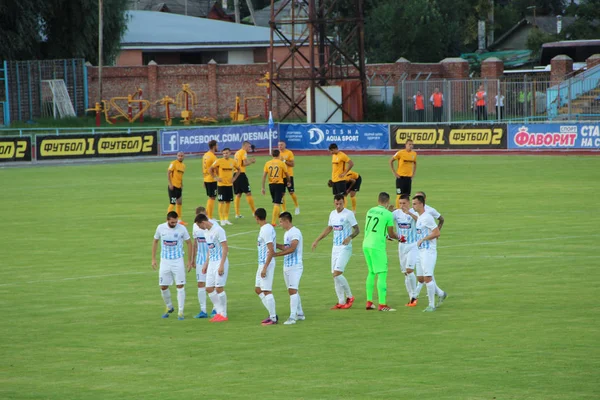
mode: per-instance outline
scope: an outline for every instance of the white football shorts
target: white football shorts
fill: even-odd
[[[283,270],[285,284],[287,289],[292,289],[299,290],[299,284],[303,271],[303,264],[298,264],[290,267],[284,267]]]
[[[226,259],[224,265],[224,271],[223,275],[219,275],[218,270],[220,266],[221,261],[209,261],[206,277],[206,287],[224,287],[226,284],[228,274],[229,264],[228,259]]]
[[[400,266],[402,273],[406,273],[408,269],[415,270],[417,262],[418,256],[418,248],[415,241],[415,243],[409,243],[411,244],[404,243],[400,243],[398,249],[399,252]]]
[[[263,269],[264,264],[258,264],[257,271],[255,279],[255,287],[261,288],[261,291],[272,291],[275,267],[275,260],[272,260],[267,269],[265,278],[261,278],[261,273]]]
[[[177,259],[161,259],[160,263],[159,274],[159,286],[169,286],[173,284],[173,279],[175,279],[175,285],[184,285],[186,282],[186,274],[183,257]]]
[[[332,250],[331,263],[331,272],[337,271],[344,272],[347,265],[352,254],[352,245],[342,246],[333,246]]]
[[[430,249],[419,249],[418,252],[419,254],[417,264],[417,276],[434,276],[434,272],[437,258],[437,251]]]

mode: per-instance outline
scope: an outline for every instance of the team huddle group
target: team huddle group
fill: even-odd
[[[228,225],[229,204],[236,195],[236,217],[240,217],[239,204],[242,193],[246,193],[249,205],[260,228],[257,241],[258,253],[258,265],[255,280],[255,290],[270,316],[261,323],[265,325],[279,324],[275,300],[272,291],[276,257],[283,257],[283,275],[290,299],[290,316],[283,324],[290,325],[305,319],[299,291],[299,285],[303,270],[303,239],[301,231],[293,225],[292,213],[281,210],[287,188],[295,204],[295,215],[300,213],[293,182],[294,157],[282,141],[263,168],[262,193],[265,194],[265,182],[268,177],[273,205],[272,222],[267,222],[267,211],[263,208],[255,209],[244,167],[256,161],[246,156],[251,144],[245,141],[232,160],[230,149],[224,148],[220,159],[216,158],[217,144],[214,140],[208,144],[210,149],[203,157],[203,169],[208,199],[206,207],[197,207],[193,227],[193,242],[181,218],[182,181],[185,170],[182,152],[169,167],[168,174],[170,204],[166,222],[158,226],[154,238],[152,253],[152,268],[157,269],[156,252],[160,240],[161,246],[159,284],[166,309],[162,317],[167,319],[174,309],[169,288],[174,282],[177,288],[178,319],[184,319],[186,271],[184,264],[183,242],[187,244],[187,273],[196,268],[200,311],[194,318],[208,318],[206,296],[213,302],[210,322],[228,322],[226,286],[229,268],[227,235],[222,226]],[[429,304],[424,311],[431,312],[441,305],[448,295],[435,284],[434,272],[437,256],[436,244],[444,219],[436,210],[425,204],[425,193],[419,192],[411,199],[410,192],[416,169],[417,154],[413,149],[413,143],[409,139],[404,150],[398,151],[390,160],[390,166],[396,178],[396,205],[390,205],[390,195],[384,192],[378,194],[378,205],[367,212],[364,228],[363,251],[368,269],[366,284],[366,310],[397,311],[387,305],[387,285],[388,263],[386,252],[387,240],[397,240],[401,269],[404,275],[409,300],[406,306],[415,308],[422,286],[426,285]],[[355,216],[356,196],[363,178],[352,170],[355,163],[333,143],[329,149],[332,156],[332,177],[329,183],[333,193],[335,209],[330,213],[328,224],[312,244],[313,251],[320,241],[333,232],[331,267],[338,302],[331,309],[350,309],[355,300],[344,272],[352,253],[352,240],[361,233]],[[277,243],[275,228],[277,221],[284,231],[283,243]],[[219,202],[219,221],[212,218],[215,197]],[[355,210],[346,209],[346,198],[349,193]],[[375,288],[378,295],[378,308],[373,304]]]

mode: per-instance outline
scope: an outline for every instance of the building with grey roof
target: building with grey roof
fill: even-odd
[[[268,28],[181,15],[163,12],[131,10],[128,14],[127,29],[121,41],[121,52],[117,59],[117,65],[145,65],[152,61],[161,64],[206,64],[212,59],[221,64],[247,64],[267,62],[267,55],[270,45],[270,29]],[[275,43],[278,47],[284,45],[276,37]]]
[[[510,29],[503,35],[496,39],[494,43],[488,46],[488,50],[494,51],[509,50],[527,50],[527,39],[531,31],[536,28],[547,34],[557,35],[559,29],[562,31],[572,24],[576,18],[572,17],[540,16],[527,16]]]

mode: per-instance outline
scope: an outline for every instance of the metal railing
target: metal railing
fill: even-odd
[[[550,85],[548,81],[529,80],[517,81],[476,79],[471,80],[412,81],[403,81],[400,86],[398,94],[402,100],[403,112],[403,122],[449,122],[494,120],[503,121],[542,118],[546,117],[546,92]],[[432,103],[432,95],[436,87],[443,96],[443,103],[441,108],[434,107]],[[424,107],[422,111],[417,110],[416,105],[417,101],[416,97],[419,92],[423,97]],[[481,86],[485,96],[478,102],[476,96]]]
[[[522,80],[509,79],[433,80],[403,80],[398,83],[394,95],[399,97],[402,109],[402,122],[416,123],[425,122],[459,122],[496,121],[529,122],[539,120],[567,119],[572,120],[589,120],[600,119],[600,67],[597,72],[580,74],[560,85],[552,86],[548,80],[532,79],[525,76]],[[443,106],[437,108],[432,105],[431,97],[436,87],[443,95]],[[477,103],[476,94],[482,85],[485,96],[482,102]],[[416,96],[420,91],[424,107],[418,111]]]
[[[108,133],[121,133],[125,132],[129,133],[139,131],[157,131],[171,128],[163,125],[158,126],[134,125],[132,126],[98,127],[64,127],[32,128],[0,128],[0,137],[5,136],[21,136],[52,135],[85,134]],[[189,129],[198,128],[198,126],[182,126],[175,129]]]
[[[6,126],[12,121],[27,121],[42,117],[42,111],[46,105],[46,101],[42,95],[42,80],[59,79],[64,81],[76,114],[83,115],[88,105],[87,68],[83,59],[65,59],[62,60],[0,61],[0,99],[4,104],[2,109],[3,121]]]
[[[564,81],[557,85],[548,88],[547,105],[549,117],[553,119],[569,119],[573,115],[579,115],[583,114],[587,115],[600,113],[600,64]]]

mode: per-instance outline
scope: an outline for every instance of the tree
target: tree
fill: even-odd
[[[494,20],[495,38],[498,38],[507,32],[517,24],[523,17],[519,11],[514,7],[510,4],[496,4],[494,11]]]
[[[539,59],[541,53],[542,45],[545,43],[556,41],[557,37],[554,35],[546,33],[535,26],[529,33],[527,40],[527,48],[532,51],[532,58]]]
[[[0,9],[0,34],[3,39],[0,45],[0,59],[20,59],[44,58],[48,59],[67,58],[83,58],[94,64],[98,64],[98,0],[8,0],[13,5]],[[126,28],[126,2],[119,0],[103,0],[103,44],[104,62],[111,63],[118,53],[121,38]],[[6,37],[17,39],[13,40],[5,40]]]
[[[487,0],[456,0],[451,2],[444,0],[405,0],[400,4],[393,0],[383,0],[370,13],[367,18],[366,40],[369,63],[392,62],[401,57],[418,62],[436,62],[446,57],[456,56],[477,42],[477,20],[487,18]],[[468,14],[463,10],[472,10]]]
[[[36,58],[39,54],[39,43],[41,39],[41,32],[43,28],[41,21],[41,16],[45,9],[45,3],[38,0],[4,0],[2,5],[0,5],[0,39],[0,60],[15,60]]]
[[[98,65],[98,0],[47,0],[48,10],[44,17],[46,27],[45,32],[48,38],[42,45],[42,52],[45,58],[83,58],[95,65]],[[119,52],[120,41],[126,27],[126,2],[119,0],[103,0],[103,51],[105,63],[112,63]]]
[[[569,39],[575,40],[592,39],[598,39],[600,36],[600,0],[583,0],[576,10],[577,20],[565,30],[565,33]]]
[[[533,10],[527,8],[531,7],[535,7],[535,14],[540,16],[545,15],[562,15],[566,7],[566,0],[513,0],[508,3],[523,17],[527,15],[533,15]]]

